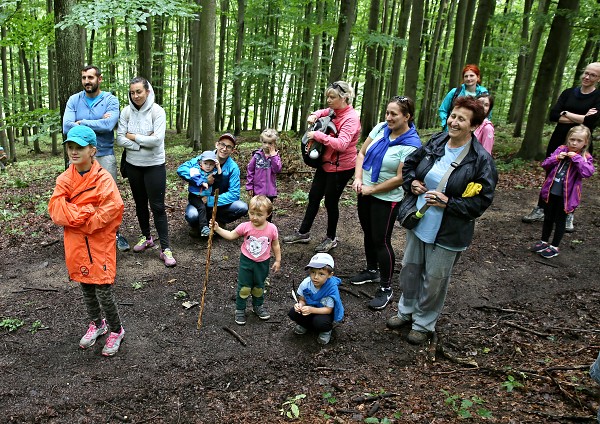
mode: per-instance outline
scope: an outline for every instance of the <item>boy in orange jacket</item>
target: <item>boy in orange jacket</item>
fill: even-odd
[[[110,174],[100,166],[94,157],[96,153],[96,134],[87,126],[75,126],[67,133],[66,147],[70,163],[69,168],[58,177],[54,191],[48,206],[49,213],[54,223],[64,227],[65,258],[70,280],[80,283],[85,304],[91,321],[87,331],[80,341],[80,347],[84,349],[91,347],[99,337],[111,331],[102,352],[103,356],[113,356],[118,351],[125,332],[122,326],[113,293],[112,288],[116,274],[116,252],[114,242],[117,230],[122,220],[124,205],[115,182]],[[102,319],[102,311],[106,318]]]

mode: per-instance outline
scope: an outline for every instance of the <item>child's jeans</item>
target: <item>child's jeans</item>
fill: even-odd
[[[592,365],[590,369],[590,375],[593,380],[597,383],[600,384],[600,354],[599,354],[596,360]],[[598,412],[597,419],[598,423],[600,423],[600,408]]]

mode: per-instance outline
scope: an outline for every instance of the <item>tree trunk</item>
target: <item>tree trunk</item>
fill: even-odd
[[[369,132],[376,123],[377,115],[377,106],[376,102],[377,94],[377,78],[376,73],[377,49],[377,45],[369,44],[366,49],[367,59],[365,80],[363,98],[363,102],[361,112],[362,137],[366,138]],[[377,33],[379,29],[379,20],[380,0],[370,0],[370,11],[368,25],[368,33]]]
[[[560,50],[566,43],[567,47],[572,33],[572,23],[568,16],[570,12],[576,12],[579,5],[579,0],[559,0],[556,13],[554,16],[542,58],[538,70],[538,74],[532,96],[532,103],[529,112],[526,131],[518,156],[525,159],[542,159],[544,154],[541,138],[549,104],[548,87],[552,86],[557,70],[557,63],[556,58],[560,56]]]
[[[392,58],[393,56],[392,68],[386,97],[389,98],[398,94],[403,52],[405,47],[397,44],[394,48]],[[408,20],[410,15],[412,2],[411,0],[402,0],[401,12],[399,17],[396,38],[399,40],[406,41],[406,34],[408,26]]]
[[[96,30],[92,28],[91,32],[88,49],[87,52],[87,63],[88,65],[92,65],[94,63],[93,60],[94,43],[95,39]]]
[[[450,87],[455,87],[462,81],[462,77],[461,73],[464,66],[462,58],[464,57],[463,50],[462,50],[465,31],[465,27],[468,5],[468,1],[464,0],[460,0],[458,4],[456,15],[453,46],[451,59],[450,78]]]
[[[225,66],[225,54],[228,49],[227,44],[227,28],[228,22],[229,0],[221,0],[219,44],[218,70],[216,99],[215,112],[215,130],[219,130],[223,128],[224,120],[223,110],[225,109],[224,104],[225,92],[224,88]]]
[[[302,134],[306,129],[306,119],[310,111],[316,88],[319,70],[319,64],[320,48],[322,40],[322,36],[321,32],[317,32],[313,35],[312,50],[312,54],[310,62],[305,65],[307,69],[303,79],[300,83],[303,85],[303,97],[299,129]],[[317,18],[317,24],[321,25],[323,21],[323,15],[325,4],[323,1],[318,1],[315,6],[316,9],[315,14]]]
[[[350,32],[356,21],[357,0],[340,0],[340,9],[338,21],[338,30],[334,45],[330,72],[328,82],[331,83],[342,79],[344,69],[344,65],[350,38]]]
[[[519,88],[519,84],[522,83],[523,74],[525,70],[527,55],[527,48],[529,40],[529,18],[532,8],[533,0],[525,0],[524,6],[521,36],[521,46],[519,50],[519,56],[517,62],[517,69],[512,92],[512,100],[510,104],[507,121],[513,124],[516,120],[515,111],[516,108],[515,101],[517,97],[517,92]]]
[[[185,61],[183,60],[184,56],[183,49],[185,34],[185,29],[187,26],[184,21],[184,18],[178,18],[177,42],[176,45],[177,67],[177,83],[176,106],[176,131],[178,135],[182,132],[184,119],[184,107],[186,96],[185,92],[184,77],[186,74],[186,70],[184,66]]]
[[[200,95],[201,91],[201,47],[202,47],[200,22],[202,21],[202,16],[203,12],[200,12],[200,16],[191,21],[190,39],[191,45],[190,89],[189,90],[191,94],[189,105],[189,124],[188,131],[191,146],[194,151],[198,151],[201,147],[201,132],[202,132]],[[201,5],[202,0],[196,0],[197,4]]]
[[[141,76],[151,81],[152,84],[152,18],[148,17],[145,24],[146,29],[137,32],[137,51],[138,57],[137,76]]]
[[[152,28],[153,26],[154,43],[152,57],[152,63],[151,67],[152,75],[152,83],[154,90],[156,103],[161,105],[165,102],[163,98],[164,88],[165,62],[165,28],[169,26],[169,21],[168,17],[157,16],[153,18]]]
[[[236,39],[235,63],[234,68],[233,97],[232,112],[234,119],[234,134],[239,135],[242,125],[242,109],[241,104],[242,92],[241,85],[242,81],[241,66],[244,42],[245,24],[245,14],[246,0],[238,0],[237,24]]]
[[[493,15],[495,7],[495,0],[480,0],[470,39],[469,49],[467,54],[466,63],[476,64],[480,63],[486,31],[490,17]],[[530,2],[533,0],[525,0]],[[523,12],[526,14],[529,12]]]
[[[200,28],[202,28],[201,47],[201,61],[200,68],[202,83],[202,87],[200,103],[201,103],[202,127],[202,150],[208,150],[214,145],[215,135],[215,111],[214,107],[215,101],[215,55],[216,33],[216,0],[201,0],[202,8]]]
[[[405,79],[404,94],[412,99],[416,99],[417,91],[417,84],[419,75],[420,57],[420,43],[424,14],[424,6],[423,2],[418,1],[413,4],[411,16],[410,29],[410,36],[407,51],[407,56],[405,72],[406,76]]]
[[[6,45],[4,43],[0,43],[0,60],[2,71],[2,95],[5,101],[11,98],[9,80],[8,72],[7,51]],[[15,162],[17,159],[16,155],[14,127],[10,126],[1,132],[7,136],[3,138],[8,140],[8,146],[3,144],[4,149],[5,148],[10,162]],[[2,25],[0,28],[0,40],[6,40],[6,26]],[[0,114],[0,118],[3,117],[8,118],[11,114],[10,108],[8,106],[5,111],[3,109],[4,114]]]

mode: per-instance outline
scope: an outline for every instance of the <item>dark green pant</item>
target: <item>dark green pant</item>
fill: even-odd
[[[264,294],[265,280],[267,279],[269,272],[270,259],[260,262],[255,262],[241,254],[240,257],[236,304],[236,309],[241,310],[245,310],[248,296],[252,295],[252,300],[253,306],[261,306],[264,302]]]
[[[87,310],[90,321],[94,321],[98,327],[101,323],[103,310],[111,332],[119,332],[121,328],[121,323],[111,284],[91,284],[81,283],[80,285],[82,290],[84,302]]]

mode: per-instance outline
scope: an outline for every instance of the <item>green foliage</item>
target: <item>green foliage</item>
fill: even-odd
[[[327,392],[323,393],[323,398],[329,402],[330,404],[334,404],[338,401],[337,400],[333,395],[331,392]]]
[[[0,322],[0,328],[2,329],[6,329],[10,332],[16,331],[18,329],[24,325],[24,321],[21,320],[16,318],[3,318]]]
[[[186,298],[187,296],[188,298],[188,294],[186,291],[180,290],[175,293],[174,294],[174,300],[181,300]]]
[[[298,419],[300,416],[300,412],[299,405],[302,399],[306,398],[306,394],[300,394],[293,397],[288,398],[287,401],[283,402],[282,406],[280,410],[280,415],[283,415],[291,419]]]
[[[42,320],[36,320],[31,324],[31,328],[29,331],[32,333],[30,334],[35,334],[36,332],[44,327],[41,321]]]
[[[308,203],[308,193],[302,190],[298,189],[293,192],[291,196],[292,200],[295,204],[300,205],[304,205]]]
[[[492,418],[491,412],[481,406],[485,401],[481,398],[475,395],[468,398],[463,398],[459,395],[451,395],[448,391],[441,389],[442,393],[447,396],[444,403],[450,407],[456,414],[460,418],[473,418],[473,413],[482,418]]]
[[[131,286],[133,290],[138,290],[142,289],[145,285],[146,283],[142,281],[139,281],[131,283]]]
[[[505,388],[507,392],[512,392],[514,389],[524,387],[521,383],[516,380],[512,375],[507,375],[507,380],[502,383],[501,386]]]

